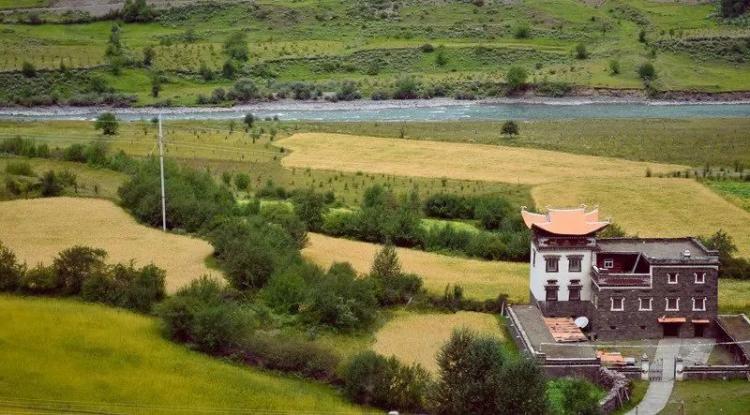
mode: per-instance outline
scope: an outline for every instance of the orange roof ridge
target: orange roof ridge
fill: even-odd
[[[590,234],[600,230],[609,225],[609,221],[600,221],[598,206],[586,213],[586,206],[582,205],[581,207],[564,209],[554,208],[548,208],[546,214],[528,212],[524,207],[522,210],[522,216],[526,226],[530,229],[535,227],[550,233],[560,235],[569,235],[578,236]]]

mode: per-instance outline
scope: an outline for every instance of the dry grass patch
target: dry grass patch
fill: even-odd
[[[528,302],[528,263],[475,260],[402,248],[397,248],[399,258],[405,271],[415,273],[422,277],[427,290],[434,293],[442,294],[447,284],[459,284],[464,288],[464,292],[467,297],[478,299],[488,299],[495,298],[501,293],[507,293],[513,302]],[[322,266],[327,267],[333,262],[349,262],[360,273],[369,272],[375,252],[381,249],[381,245],[330,237],[312,233],[309,236],[309,244],[303,251],[304,256]]]
[[[733,236],[741,255],[746,256],[750,255],[750,213],[729,202],[696,181],[687,179],[638,178],[621,179],[589,179],[546,184],[532,188],[532,195],[537,206],[577,206],[583,203],[591,205],[599,205],[605,217],[610,216],[629,233],[636,233],[640,236],[647,237],[694,236],[712,234],[721,228]]]
[[[418,363],[433,373],[438,369],[436,355],[441,347],[450,337],[453,330],[464,326],[476,332],[493,336],[502,339],[503,335],[496,316],[489,314],[470,312],[458,312],[454,314],[419,314],[400,312],[376,333],[376,341],[372,348],[375,352],[388,356],[394,355],[404,363]]]
[[[49,263],[59,251],[77,244],[105,249],[109,253],[108,262],[126,262],[132,259],[142,266],[151,262],[167,271],[167,289],[171,292],[204,274],[213,273],[205,266],[205,259],[214,251],[206,241],[190,237],[165,233],[139,224],[121,208],[106,199],[56,198],[8,201],[0,203],[0,240],[14,250],[21,260],[31,265],[41,262]]]
[[[555,180],[594,177],[625,178],[644,177],[648,167],[654,174],[686,169],[684,166],[630,161],[602,157],[578,155],[544,150],[476,144],[442,142],[423,140],[404,140],[324,133],[301,133],[279,141],[280,145],[293,152],[282,159],[282,165],[289,167],[308,167],[316,169],[377,173],[424,177],[443,177],[455,179],[493,181],[523,184],[540,184]]]

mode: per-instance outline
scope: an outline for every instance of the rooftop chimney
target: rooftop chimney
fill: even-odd
[[[690,250],[688,249],[687,249],[683,251],[683,257],[688,258],[690,258],[691,254]]]

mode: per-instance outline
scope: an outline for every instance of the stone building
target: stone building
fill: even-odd
[[[532,233],[530,263],[530,297],[533,305],[539,308],[544,317],[573,317],[583,328],[583,332],[591,339],[640,339],[670,336],[687,337],[712,337],[716,335],[719,260],[718,252],[706,249],[696,238],[599,238],[596,234],[608,226],[610,222],[600,220],[597,208],[588,212],[583,207],[574,209],[551,209],[543,214],[522,211],[524,222]]]

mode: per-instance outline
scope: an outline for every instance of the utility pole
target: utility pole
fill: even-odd
[[[158,119],[158,124],[159,130],[158,135],[158,139],[160,158],[160,170],[161,192],[162,219],[162,225],[163,231],[166,231],[166,213],[165,190],[164,165],[163,136],[162,131],[162,125],[161,114],[159,114]]]

